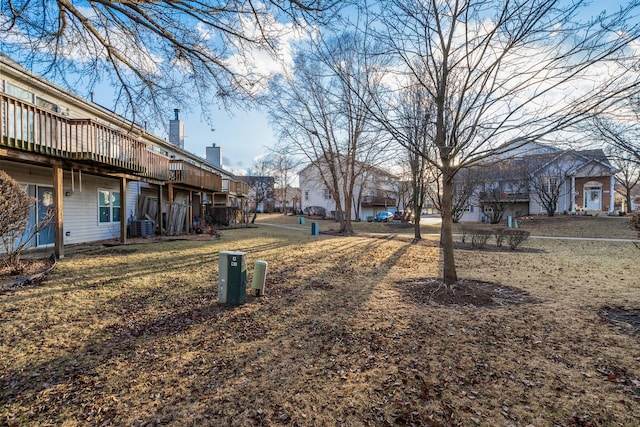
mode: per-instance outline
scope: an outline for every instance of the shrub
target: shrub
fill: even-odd
[[[503,231],[506,237],[507,242],[511,250],[514,250],[530,236],[530,232],[525,230],[519,229],[507,229]]]
[[[474,228],[470,230],[472,242],[471,242],[473,247],[483,248],[486,243],[493,234],[493,230],[488,228]]]
[[[635,229],[636,230],[640,230],[640,210],[629,215],[630,224],[631,228]]]
[[[505,235],[505,228],[499,227],[501,228],[495,228],[494,231],[495,236],[496,240],[496,244],[498,247],[502,247],[502,245],[506,236]]]
[[[0,170],[0,238],[5,251],[3,262],[14,271],[19,272],[21,267],[20,256],[33,240],[39,231],[45,228],[53,219],[53,209],[48,210],[35,226],[30,226],[29,221],[31,209],[37,201],[30,197],[20,185],[4,171]]]
[[[304,214],[311,216],[319,216],[326,217],[326,211],[324,207],[318,206],[311,206],[304,209]]]
[[[462,225],[460,228],[460,230],[462,235],[461,242],[464,243],[465,243],[467,235],[470,233],[471,229],[468,225]]]

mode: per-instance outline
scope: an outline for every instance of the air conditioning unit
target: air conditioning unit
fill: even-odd
[[[152,221],[148,220],[134,220],[129,225],[129,229],[130,237],[148,237],[154,235],[153,225]]]

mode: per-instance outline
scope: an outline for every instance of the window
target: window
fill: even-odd
[[[7,82],[5,86],[5,92],[10,95],[21,100],[33,103],[34,98],[34,94],[31,92],[26,90]]]
[[[545,178],[545,184],[544,182],[545,189],[547,192],[552,193],[556,191],[558,189],[559,185],[559,177],[551,176],[553,177],[549,177]]]
[[[331,193],[329,189],[325,189],[324,192],[324,199],[326,200],[330,200],[332,198]]]
[[[304,197],[305,201],[308,201],[309,199],[309,191],[305,191],[304,193]]]
[[[8,125],[7,130],[8,136],[24,142],[32,142],[35,140],[34,127],[34,111],[21,104],[9,104],[4,114],[10,119],[6,121]],[[7,94],[24,101],[32,103],[34,98],[34,94],[10,83],[6,82],[5,87],[5,91]]]
[[[58,106],[55,104],[38,96],[36,96],[36,105],[45,109],[47,109],[51,111],[56,112],[58,111]]]
[[[120,222],[120,193],[118,192],[107,190],[98,190],[98,196],[99,218],[99,223],[103,223]]]

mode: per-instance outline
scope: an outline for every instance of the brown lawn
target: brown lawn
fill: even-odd
[[[458,250],[456,254],[460,277],[493,283],[498,289],[492,305],[438,305],[429,300],[428,279],[438,276],[440,255],[434,235],[431,243],[412,245],[398,224],[361,224],[367,233],[386,233],[388,238],[309,235],[309,221],[299,226],[295,217],[261,216],[259,222],[282,221],[301,230],[270,227],[223,231],[220,239],[178,240],[104,248],[72,255],[60,261],[46,281],[0,292],[0,425],[295,425],[308,426],[341,425],[633,426],[640,425],[640,333],[628,324],[607,322],[602,310],[640,309],[640,251],[630,242],[529,239],[519,251]],[[217,252],[224,250],[246,250],[250,277],[256,259],[269,262],[265,297],[250,297],[240,308],[217,305]],[[570,228],[608,231],[634,238],[623,218],[590,218],[591,224],[565,220],[565,234],[572,234]],[[321,230],[336,224],[322,221]]]

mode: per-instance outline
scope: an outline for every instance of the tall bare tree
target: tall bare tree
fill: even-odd
[[[482,166],[472,171],[472,172],[482,176],[476,180],[479,184],[479,199],[483,209],[483,213],[490,223],[495,224],[499,223],[503,218],[508,209],[514,206],[520,199],[520,194],[526,193],[528,184],[528,177],[526,172],[523,168],[521,161],[505,159],[499,162],[493,162]]]
[[[375,85],[380,76],[375,67],[371,67],[365,54],[370,48],[367,42],[352,33],[344,33],[336,37],[320,38],[313,47],[296,58],[294,74],[282,77],[273,87],[270,109],[272,120],[283,140],[290,142],[293,152],[313,164],[320,179],[329,191],[336,205],[336,216],[340,223],[340,233],[354,233],[351,221],[355,187],[358,177],[368,169],[369,165],[377,163],[385,147],[381,142],[379,134],[373,131],[370,114],[367,103],[371,97],[367,85]]]
[[[477,169],[469,168],[461,169],[457,174],[453,191],[452,210],[452,220],[454,223],[458,223],[464,214],[464,213],[469,207],[473,197],[476,193],[481,180]]]
[[[460,169],[476,164],[492,156],[507,153],[529,142],[569,128],[589,118],[595,110],[606,108],[622,95],[637,90],[638,74],[628,72],[637,62],[634,51],[626,48],[638,37],[640,29],[631,19],[638,8],[638,1],[632,1],[612,14],[603,13],[589,20],[578,19],[586,1],[538,0],[509,1],[495,0],[393,0],[380,3],[376,12],[379,24],[371,27],[385,46],[384,52],[393,55],[397,62],[393,70],[398,76],[397,81],[413,79],[422,85],[433,104],[434,112],[432,141],[436,153],[423,153],[428,161],[440,171],[442,182],[442,228],[443,280],[448,285],[456,284],[458,278],[455,264],[452,228],[453,179]],[[386,98],[375,98],[375,114],[380,123],[404,145],[411,145],[397,124],[396,106]]]
[[[606,110],[602,112],[591,121],[586,127],[591,132],[595,139],[603,142],[608,146],[612,147],[615,157],[621,156],[640,164],[640,96],[631,96],[620,100],[615,110]],[[640,73],[640,70],[635,70],[636,73]]]
[[[615,179],[619,186],[618,190],[625,199],[626,212],[630,213],[632,208],[633,192],[640,182],[640,160],[632,153],[617,147],[614,147],[608,150],[608,156],[613,166],[618,170]]]
[[[434,113],[433,104],[428,94],[421,85],[414,82],[398,94],[398,107],[397,128],[402,131],[401,145],[405,150],[410,173],[411,197],[411,208],[414,213],[414,239],[421,239],[420,216],[428,196],[431,185],[434,177],[433,170],[425,155],[433,146],[432,138],[433,134]],[[400,136],[396,134],[396,139]]]
[[[333,0],[294,0],[257,2],[236,0],[226,1],[216,0],[205,2],[194,0],[170,1],[134,1],[3,0],[0,4],[0,43],[2,51],[30,69],[34,69],[71,89],[87,88],[87,97],[99,81],[110,81],[115,89],[114,108],[123,114],[166,111],[166,105],[183,105],[197,98],[204,107],[214,100],[225,101],[252,93],[265,76],[254,66],[257,56],[267,54],[276,57],[282,53],[281,47],[296,36],[296,30],[319,21],[324,13],[338,4]]]
[[[282,208],[282,213],[287,215],[287,203],[289,199],[291,185],[296,177],[295,170],[300,164],[300,160],[290,153],[290,147],[283,145],[278,145],[272,148],[267,160],[269,166],[275,179],[275,184]]]
[[[559,163],[552,163],[539,168],[535,168],[536,162],[533,163],[528,172],[528,186],[533,196],[537,199],[541,206],[546,212],[547,216],[554,216],[558,210],[558,205],[561,197],[566,195],[570,190],[567,184],[567,180],[573,171],[571,165]]]
[[[254,214],[251,220],[252,225],[254,223],[261,205],[266,209],[266,203],[274,198],[274,186],[275,180],[272,175],[272,171],[269,167],[268,161],[264,159],[258,159],[247,172],[247,175],[240,178],[247,183],[249,190],[249,200]]]

